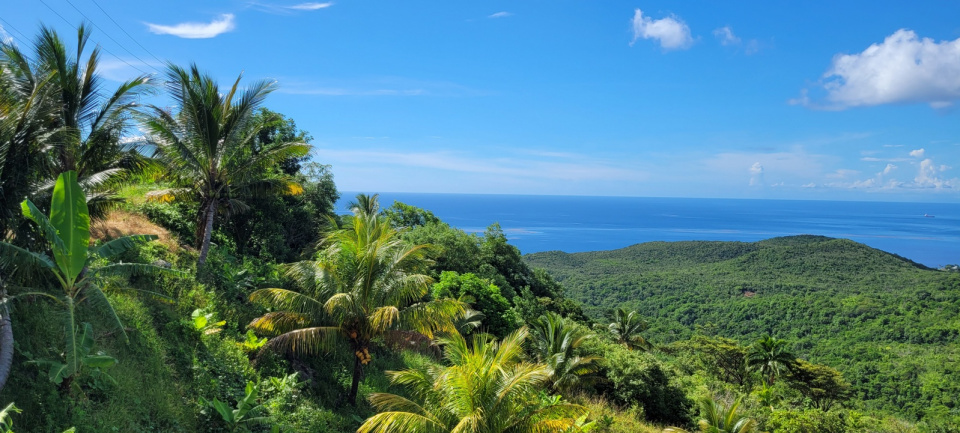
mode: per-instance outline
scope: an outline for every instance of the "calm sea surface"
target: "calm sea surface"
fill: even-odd
[[[469,232],[481,232],[492,223],[499,222],[510,241],[524,253],[557,250],[576,252],[616,249],[643,242],[693,240],[753,241],[786,235],[811,234],[851,239],[932,266],[960,263],[960,203],[913,203],[663,198],[395,193],[394,193],[380,194],[381,205],[387,207],[395,200],[430,210],[447,223]],[[347,212],[347,204],[356,194],[344,193],[338,207],[341,212]]]

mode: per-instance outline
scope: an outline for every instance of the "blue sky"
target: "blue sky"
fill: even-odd
[[[912,201],[958,201],[960,190],[960,4],[953,2],[668,2],[656,1],[400,2],[200,1],[128,2],[113,0],[39,0],[4,6],[0,36],[24,45],[42,21],[72,40],[76,23],[93,22],[93,39],[107,49],[102,66],[106,78],[118,80],[163,69],[161,61],[194,62],[223,80],[273,78],[281,88],[267,100],[267,107],[290,116],[313,135],[316,161],[331,165],[339,188],[348,191],[500,193]]]

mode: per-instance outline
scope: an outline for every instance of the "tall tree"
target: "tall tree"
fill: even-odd
[[[549,312],[531,324],[532,343],[531,351],[535,359],[547,366],[550,375],[548,385],[552,390],[562,393],[566,393],[577,388],[599,369],[596,363],[597,357],[581,356],[576,353],[577,348],[585,341],[594,335],[571,323],[556,313]]]
[[[638,312],[634,310],[628,311],[622,308],[617,308],[613,313],[612,321],[608,326],[609,331],[613,334],[615,340],[630,349],[637,349],[648,350],[650,345],[640,333],[648,328],[647,322],[643,321]]]
[[[37,187],[35,198],[47,200],[59,173],[75,170],[79,183],[83,187],[93,217],[101,216],[109,205],[120,200],[113,189],[130,171],[142,168],[148,163],[134,140],[125,140],[139,96],[151,88],[149,75],[141,75],[123,83],[111,92],[106,91],[98,70],[100,59],[100,47],[94,47],[86,59],[82,58],[89,42],[90,32],[83,23],[77,29],[77,45],[74,51],[69,49],[57,32],[43,25],[36,41],[32,61],[20,61],[24,55],[7,56],[18,59],[7,64],[13,75],[45,80],[50,89],[49,100],[56,114],[46,119],[50,134],[48,138],[52,151],[47,153],[46,174]]]
[[[202,266],[207,258],[215,219],[220,209],[230,212],[244,212],[248,207],[243,201],[244,197],[272,194],[299,194],[304,189],[285,174],[271,173],[268,168],[307,155],[312,147],[300,141],[276,142],[258,149],[253,145],[264,125],[254,120],[256,110],[275,88],[274,82],[260,81],[238,93],[241,74],[229,89],[222,90],[210,75],[201,73],[195,64],[188,70],[169,63],[167,70],[167,91],[176,104],[176,114],[155,106],[151,107],[152,115],[145,119],[144,127],[178,188],[152,192],[150,197],[159,200],[171,200],[179,198],[192,198],[199,203],[196,241],[200,250],[198,265]]]
[[[403,241],[387,220],[377,213],[376,196],[367,199],[367,205],[354,207],[355,213],[323,240],[315,261],[301,262],[288,268],[288,274],[302,288],[301,292],[276,288],[258,290],[251,294],[250,300],[273,310],[248,325],[259,332],[274,336],[266,347],[299,355],[312,355],[335,349],[337,341],[348,343],[355,356],[353,376],[348,402],[355,404],[364,366],[372,360],[369,350],[374,339],[394,331],[411,330],[432,338],[435,331],[455,332],[453,319],[465,313],[465,305],[458,300],[446,299],[422,302],[432,280],[421,272],[426,268],[426,245],[410,245]]]
[[[766,335],[752,345],[750,350],[747,355],[747,365],[752,369],[759,372],[759,373],[767,385],[772,385],[776,378],[788,371],[793,367],[796,361],[796,357],[789,351],[787,341]]]
[[[587,413],[585,407],[556,400],[543,405],[538,395],[538,388],[549,381],[549,369],[545,365],[523,361],[522,345],[529,332],[526,328],[522,328],[496,342],[487,334],[474,335],[471,345],[459,334],[445,339],[445,355],[450,367],[433,366],[423,370],[408,370],[390,373],[392,383],[406,388],[412,399],[393,394],[381,393],[370,395],[370,402],[381,412],[367,419],[359,428],[358,433],[382,433],[405,432],[411,433],[444,432],[503,433],[562,432],[575,427],[576,418]]]

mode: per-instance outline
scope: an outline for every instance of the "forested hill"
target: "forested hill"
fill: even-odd
[[[650,323],[649,337],[660,344],[685,338],[697,332],[733,338],[746,342],[767,333],[791,341],[795,352],[802,357],[841,369],[868,405],[906,413],[916,413],[931,405],[958,408],[960,392],[960,273],[930,269],[909,260],[849,240],[812,236],[793,236],[754,242],[651,242],[611,251],[578,253],[544,252],[525,256],[531,266],[544,268],[567,289],[567,295],[584,303],[586,313],[601,317],[607,309],[622,305],[639,310]]]

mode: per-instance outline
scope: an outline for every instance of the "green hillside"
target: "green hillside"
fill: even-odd
[[[567,295],[584,303],[584,311],[597,318],[617,305],[638,309],[650,323],[649,338],[661,344],[685,339],[696,333],[735,338],[746,343],[766,333],[791,341],[798,356],[838,368],[853,385],[867,409],[879,409],[914,417],[932,413],[957,413],[960,402],[960,274],[930,269],[909,260],[849,240],[812,236],[793,236],[754,242],[651,242],[611,251],[578,253],[548,252],[526,255],[526,260],[533,266],[544,268],[567,289]]]

